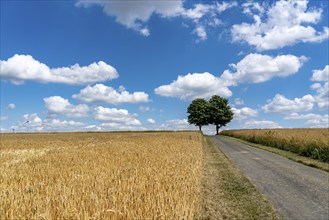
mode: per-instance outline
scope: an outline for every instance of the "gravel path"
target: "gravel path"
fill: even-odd
[[[212,140],[236,165],[270,201],[283,219],[314,219],[318,220],[323,219],[329,220],[329,173],[321,170],[306,166],[270,152],[243,144],[227,137],[219,136],[213,136]]]

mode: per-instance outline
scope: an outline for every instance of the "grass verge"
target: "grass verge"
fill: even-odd
[[[296,162],[302,163],[302,164],[313,167],[329,172],[329,164],[324,162],[307,157],[301,156],[295,153],[288,151],[262,145],[249,142],[238,138],[230,137],[229,137],[247,145],[265,150],[285,157]]]
[[[203,140],[204,162],[202,186],[203,197],[202,200],[202,207],[200,215],[200,219],[279,219],[277,214],[267,200],[263,196],[253,185],[211,141],[209,137],[204,137]]]

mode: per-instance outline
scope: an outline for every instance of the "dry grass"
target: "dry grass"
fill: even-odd
[[[270,219],[278,219],[278,215],[267,200],[262,195],[252,184],[232,163],[212,142],[208,137],[204,139],[204,162],[202,188],[202,209],[200,213],[200,219],[242,219],[246,220],[251,219],[259,219],[263,220]]]
[[[238,138],[258,144],[262,144],[267,146],[274,147],[279,149],[286,150],[299,154],[299,155],[308,157],[324,162],[329,163],[329,128],[324,128],[322,129],[260,129],[232,130],[222,131],[220,135],[225,135]]]
[[[193,219],[199,211],[201,200],[201,179],[203,162],[202,141],[201,134],[193,132],[172,132],[170,133],[87,133],[43,134],[1,134],[0,157],[0,219],[164,219]]]

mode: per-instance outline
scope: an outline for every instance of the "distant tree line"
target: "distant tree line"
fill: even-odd
[[[188,123],[198,126],[200,131],[202,130],[202,126],[206,126],[207,125],[212,124],[216,126],[216,134],[218,134],[219,129],[223,126],[230,122],[233,118],[233,112],[228,104],[228,100],[217,95],[213,95],[208,102],[202,98],[198,98],[192,101],[192,103],[188,106],[187,110],[188,116]]]

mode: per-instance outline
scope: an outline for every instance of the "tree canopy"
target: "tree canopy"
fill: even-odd
[[[199,126],[199,130],[201,131],[201,127],[205,125],[208,125],[209,121],[208,107],[208,103],[205,99],[199,98],[194,100],[193,100],[191,104],[188,107],[187,112],[189,113],[188,118],[188,122],[197,126]]]
[[[218,134],[218,131],[222,126],[226,126],[233,118],[233,112],[232,112],[230,107],[228,104],[228,100],[217,95],[214,95],[209,101],[209,111],[210,123],[216,125],[216,134]]]
[[[228,104],[228,100],[217,95],[213,95],[208,102],[204,99],[200,98],[195,99],[188,107],[187,112],[189,113],[188,118],[188,122],[197,126],[199,126],[199,130],[201,131],[201,127],[207,125],[212,124],[216,126],[216,134],[218,134],[219,129],[229,123],[233,118],[233,112]]]

